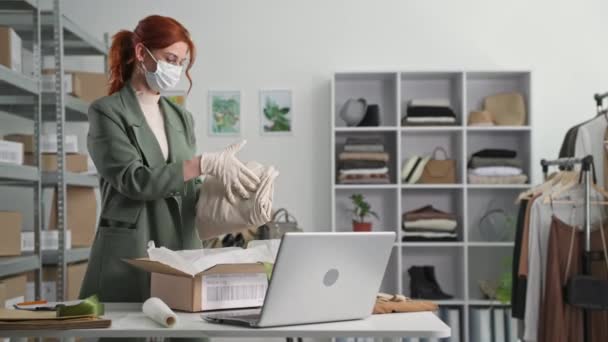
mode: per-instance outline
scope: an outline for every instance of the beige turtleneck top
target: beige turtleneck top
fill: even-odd
[[[135,90],[136,96],[141,109],[148,124],[157,139],[160,149],[165,160],[168,160],[168,143],[165,128],[164,116],[161,110],[159,102],[160,94],[152,94]]]

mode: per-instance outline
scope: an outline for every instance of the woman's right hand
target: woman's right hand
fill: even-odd
[[[241,161],[236,158],[236,153],[238,153],[247,142],[244,140],[239,143],[231,145],[222,151],[213,153],[202,153],[200,161],[200,170],[202,175],[211,175],[217,177],[224,185],[227,198],[231,204],[235,204],[235,192],[244,199],[248,199],[249,195],[248,191],[255,192],[259,186],[260,182],[259,177],[246,167]]]

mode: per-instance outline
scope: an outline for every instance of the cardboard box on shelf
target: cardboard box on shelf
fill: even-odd
[[[64,295],[64,299],[69,301],[78,299],[80,290],[88,264],[86,261],[82,263],[76,263],[68,265],[66,272],[66,283]],[[42,276],[43,280],[42,285],[42,297],[49,301],[56,301],[57,299],[56,293],[57,287],[56,283],[57,279],[57,267],[44,267],[42,271]]]
[[[97,99],[107,95],[108,83],[108,79],[105,73],[100,73],[77,71],[66,71],[66,75],[64,78],[65,91],[87,102],[92,102]],[[55,88],[54,84],[55,80],[55,73],[54,69],[45,69],[42,71],[43,77],[43,91],[48,91],[53,92]],[[45,85],[44,83],[45,77],[47,80]]]
[[[87,247],[91,246],[94,238],[97,218],[97,205],[94,188],[86,187],[68,186],[66,191],[67,201],[67,229],[71,230],[72,247]],[[56,214],[57,202],[56,193],[54,193],[51,207],[51,211],[48,229],[57,229],[57,224]]]
[[[65,154],[66,170],[74,173],[83,173],[88,171],[87,159],[87,155],[83,154]],[[57,158],[56,154],[52,153],[45,153],[41,155],[41,165],[42,171],[47,172],[57,171]],[[35,155],[31,153],[26,153],[24,156],[24,165],[34,165],[34,161]]]
[[[23,165],[24,161],[23,144],[16,142],[9,141],[5,140],[0,140],[0,162],[15,164],[19,165]]]
[[[151,273],[151,296],[160,298],[171,308],[191,312],[224,309],[229,309],[262,306],[268,284],[267,276],[263,264],[259,263],[239,264],[222,264],[214,266],[193,276],[161,263],[144,258],[128,260],[129,264]],[[228,296],[224,294],[232,294],[235,296]]]
[[[7,308],[12,308],[14,304],[16,304],[25,301],[26,291],[26,282],[27,282],[25,273],[20,275],[14,276],[0,279],[0,307]]]
[[[40,238],[41,248],[43,250],[59,250],[59,230],[42,230]],[[21,232],[21,252],[34,252],[34,232],[29,231],[27,232]],[[66,249],[72,249],[71,238],[71,232],[68,228],[65,233],[65,243]]]
[[[20,73],[22,72],[22,40],[12,28],[5,26],[0,26],[0,63],[8,68]]]
[[[34,153],[34,136],[30,134],[10,134],[4,136],[3,140],[9,141],[18,142],[23,144],[23,153]],[[41,135],[41,153],[57,153],[57,135]],[[64,149],[65,153],[78,153],[78,139],[76,135],[64,135]]]
[[[20,212],[10,211],[0,211],[0,256],[16,256],[21,255],[21,249],[20,238],[22,223],[22,216]],[[18,239],[14,238],[18,237]]]

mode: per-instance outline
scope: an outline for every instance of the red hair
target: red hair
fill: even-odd
[[[108,58],[109,62],[110,83],[109,90],[110,95],[120,90],[132,76],[136,66],[135,47],[138,43],[143,43],[148,49],[160,49],[165,48],[177,42],[185,42],[188,46],[190,57],[189,63],[186,69],[186,75],[190,83],[190,90],[192,86],[192,80],[189,72],[195,60],[196,54],[195,47],[188,30],[180,23],[174,19],[169,17],[157,15],[151,15],[139,21],[137,26],[134,31],[122,30],[117,33],[113,36]]]

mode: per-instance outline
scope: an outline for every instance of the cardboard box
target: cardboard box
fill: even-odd
[[[68,301],[77,300],[79,296],[80,289],[82,285],[88,264],[87,262],[68,265],[66,272],[66,284],[65,288],[64,299]],[[44,267],[42,271],[42,290],[41,297],[49,301],[56,301],[57,299],[56,293],[57,287],[56,280],[57,282],[57,267]]]
[[[26,293],[26,286],[27,278],[25,274],[21,274],[23,275],[19,275],[6,278],[0,279],[0,307],[7,308],[12,308],[13,305],[24,301]]]
[[[58,238],[59,238],[59,230],[42,230],[40,238],[41,248],[43,250],[58,250],[59,248]],[[21,252],[34,252],[34,232],[21,232]],[[65,243],[66,249],[72,249],[71,240],[71,232],[68,228],[65,233]]]
[[[124,261],[138,268],[151,273],[151,296],[161,298],[171,309],[193,312],[226,309],[231,309],[262,306],[268,285],[268,280],[263,264],[259,263],[241,264],[221,264],[210,268],[194,276],[189,275],[183,272],[161,263],[142,258]]]
[[[97,99],[102,97],[108,95],[108,79],[106,73],[98,73],[78,71],[66,71],[66,75],[64,78],[66,92],[71,94],[87,102],[92,102]],[[43,91],[54,91],[55,72],[54,69],[46,69],[42,71],[43,77]],[[49,84],[45,85],[44,81],[46,77]]]
[[[20,238],[22,223],[22,216],[20,212],[8,211],[0,211],[0,256],[16,256],[21,255],[21,249]],[[20,237],[16,241],[15,237]]]
[[[83,173],[88,171],[87,155],[83,154],[65,154],[65,160],[66,164],[65,165],[67,171],[75,173]],[[56,154],[50,153],[45,153],[41,155],[41,165],[42,171],[47,172],[57,171],[57,158]],[[24,165],[34,165],[34,161],[35,155],[31,153],[24,153]]]
[[[21,39],[12,28],[4,26],[0,26],[0,63],[8,68],[20,73],[22,72],[22,43]]]
[[[23,146],[21,143],[4,140],[0,140],[0,162],[8,163],[12,164],[23,165],[24,161]]]
[[[67,196],[67,229],[71,230],[72,247],[87,247],[91,246],[94,239],[97,220],[97,204],[94,188],[84,187],[68,186],[66,194]],[[51,206],[51,210],[48,229],[56,229],[57,225],[56,214],[57,200],[55,192]]]
[[[11,134],[4,136],[3,140],[21,143],[23,144],[23,153],[34,153],[35,151],[34,136],[30,134]],[[57,153],[57,135],[41,135],[41,153]],[[64,149],[65,153],[78,153],[78,137],[75,135],[64,135]]]

